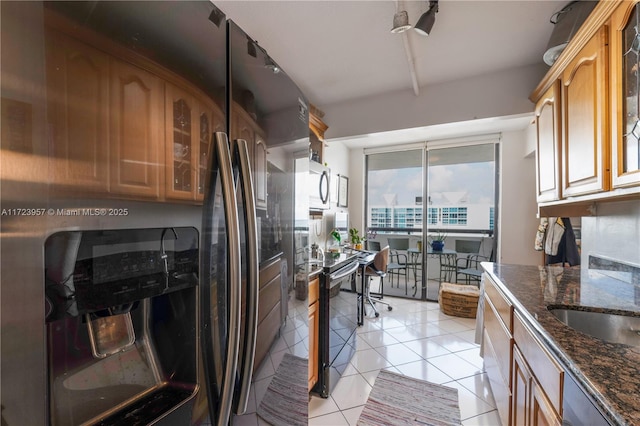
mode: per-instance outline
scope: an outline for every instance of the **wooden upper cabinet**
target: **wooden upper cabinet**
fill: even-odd
[[[636,28],[637,22],[640,17],[640,5],[635,2],[623,2],[614,12],[611,17],[610,68],[612,111],[612,130],[612,155],[611,159],[612,173],[612,187],[617,188],[640,185],[640,83],[638,70],[640,66],[640,37]]]
[[[108,55],[64,35],[48,30],[46,47],[47,63],[47,89],[49,130],[51,135],[52,165],[54,183],[76,190],[106,193],[109,189],[108,139],[109,65]]]
[[[247,143],[249,157],[251,165],[252,178],[254,187],[254,197],[257,209],[267,209],[268,185],[267,176],[267,149],[266,138],[256,122],[238,105],[234,104],[232,129],[231,130],[232,139],[244,139]]]
[[[226,132],[224,116],[221,110],[212,103],[201,104],[199,116],[199,139],[198,143],[199,149],[198,153],[197,178],[197,186],[196,199],[200,201],[204,199],[205,190],[207,175],[210,159],[210,151],[214,133],[219,132]]]
[[[195,199],[196,173],[196,165],[198,160],[200,119],[198,106],[194,97],[187,92],[167,82],[165,86],[165,155],[166,161],[165,168],[165,193],[167,198],[178,199]],[[205,113],[204,121],[208,119]]]
[[[607,61],[607,30],[606,25],[596,33],[569,64],[562,74],[562,104],[563,118],[562,127],[563,137],[562,160],[563,182],[562,195],[567,197],[609,190],[609,149],[610,137],[608,132]]]
[[[187,91],[167,82],[165,92],[165,134],[166,142],[165,146],[166,170],[166,199],[202,200],[204,196],[206,173],[209,163],[209,153],[213,132],[218,131],[224,131],[224,116],[211,100],[196,96]]]
[[[537,182],[537,201],[542,202],[559,200],[561,196],[560,167],[560,148],[561,132],[560,125],[561,119],[560,94],[560,82],[556,81],[547,91],[537,103],[535,110],[537,139],[536,160]]]
[[[164,165],[163,99],[164,101],[162,80],[150,73],[124,62],[113,59],[111,68],[112,78],[110,94],[111,98],[111,124],[110,129],[111,145],[111,191],[118,194],[155,199],[163,197],[162,185]]]
[[[323,120],[324,112],[311,103],[309,112],[310,146],[311,153],[317,162],[322,163],[324,162],[324,137],[325,133],[328,128],[327,124]]]

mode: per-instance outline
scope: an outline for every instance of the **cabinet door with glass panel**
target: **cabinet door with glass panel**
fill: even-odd
[[[610,56],[611,70],[610,74],[612,91],[612,159],[612,187],[617,188],[640,185],[640,9],[640,4],[636,2],[624,2],[616,9],[611,18],[611,29]]]
[[[212,102],[208,102],[172,84],[167,83],[165,109],[167,116],[165,121],[166,125],[166,195],[168,199],[202,200],[204,195],[204,181],[212,132],[220,126],[224,127],[222,112],[215,113],[216,109]]]
[[[204,101],[200,103],[200,108],[198,121],[199,125],[199,138],[198,145],[199,149],[198,154],[199,159],[197,177],[197,186],[196,199],[200,201],[204,199],[207,167],[209,167],[209,152],[214,132],[226,132],[224,113],[212,102]]]

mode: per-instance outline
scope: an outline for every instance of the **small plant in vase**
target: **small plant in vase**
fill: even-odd
[[[365,238],[364,238],[359,235],[359,231],[355,228],[350,228],[349,231],[350,240],[353,245],[353,248],[357,250],[361,250],[362,248],[362,244],[365,240]]]
[[[430,244],[433,251],[441,251],[443,250],[446,238],[446,234],[442,233],[438,233],[433,236],[430,237]]]
[[[339,256],[341,249],[340,247],[341,243],[341,236],[338,230],[334,229],[330,232],[330,236],[333,242],[327,249],[327,251],[331,253],[334,256]]]

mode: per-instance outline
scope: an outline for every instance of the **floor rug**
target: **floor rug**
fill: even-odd
[[[276,371],[258,408],[257,413],[262,419],[275,426],[306,426],[308,422],[308,360],[286,353]]]
[[[393,425],[457,425],[461,424],[457,389],[412,378],[382,369],[376,379],[372,390],[358,421],[358,425],[384,426]]]

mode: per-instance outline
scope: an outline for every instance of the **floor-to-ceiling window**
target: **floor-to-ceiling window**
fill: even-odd
[[[365,209],[366,225],[369,237],[385,244],[391,239],[404,238],[410,240],[406,252],[409,265],[407,276],[400,277],[409,281],[408,288],[397,286],[398,290],[389,287],[389,292],[400,291],[398,295],[435,300],[442,276],[440,264],[443,259],[437,254],[429,254],[429,243],[435,234],[446,235],[445,249],[451,251],[462,250],[463,243],[471,241],[480,255],[490,259],[495,251],[494,243],[496,216],[496,157],[498,137],[489,140],[479,141],[464,141],[464,145],[436,142],[397,151],[366,152],[366,196]],[[419,255],[415,253],[419,245],[423,248]],[[469,256],[460,252],[458,258]]]
[[[375,233],[398,233],[409,234],[422,231],[423,164],[422,157],[422,149],[377,153],[367,155],[367,170],[366,223],[369,230]]]

